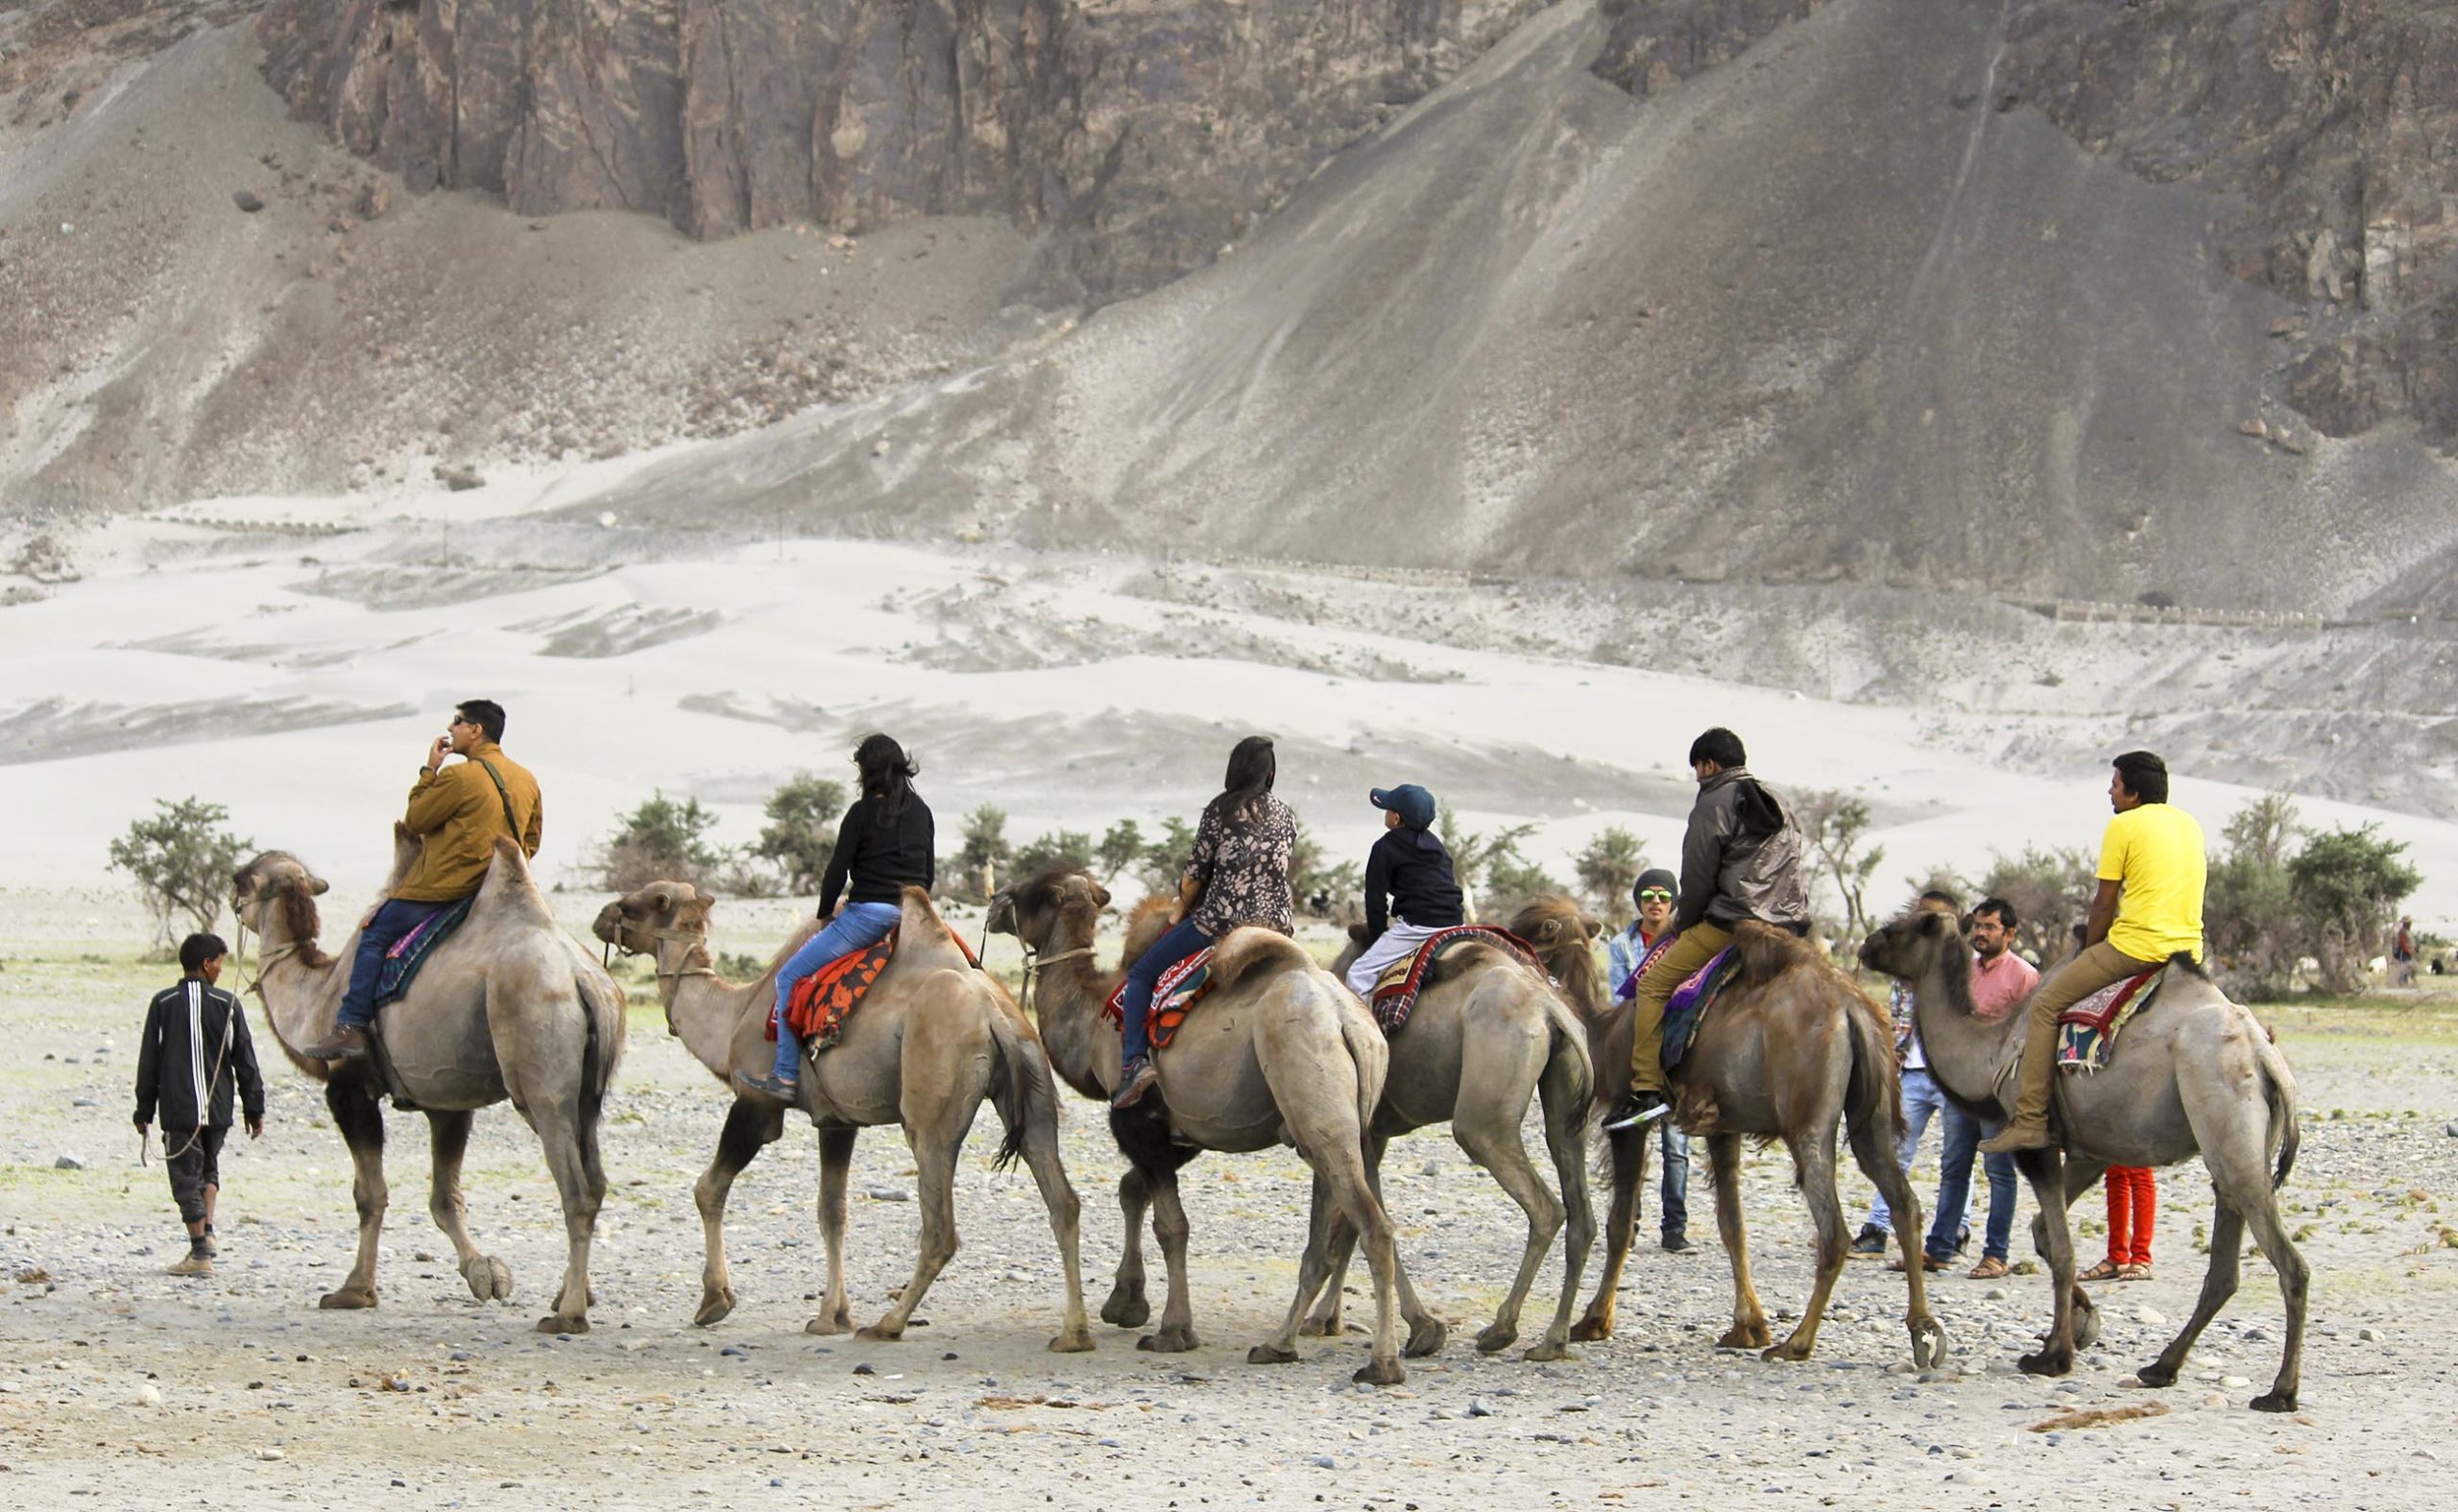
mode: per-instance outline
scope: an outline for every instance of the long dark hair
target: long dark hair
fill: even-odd
[[[911,780],[919,775],[919,767],[897,741],[880,732],[865,735],[854,753],[862,797],[880,801],[879,823],[887,824],[902,816],[912,794]]]
[[[1217,817],[1225,822],[1247,822],[1259,815],[1265,797],[1271,792],[1276,776],[1275,745],[1269,736],[1252,735],[1241,739],[1233,749],[1227,764],[1222,792],[1207,805],[1206,817]]]

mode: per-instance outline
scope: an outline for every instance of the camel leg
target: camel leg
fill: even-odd
[[[1318,1177],[1313,1184],[1313,1215],[1309,1225],[1331,1222],[1334,1236],[1328,1254],[1329,1272],[1318,1301],[1298,1332],[1307,1336],[1340,1337],[1345,1326],[1343,1316],[1345,1278],[1353,1259],[1356,1233],[1328,1211],[1330,1204],[1326,1186]]]
[[[1149,1319],[1150,1310],[1145,1292],[1146,1279],[1143,1249],[1143,1227],[1151,1204],[1151,1185],[1142,1168],[1130,1165],[1119,1183],[1118,1197],[1124,1220],[1122,1255],[1114,1278],[1113,1291],[1098,1312],[1106,1323],[1129,1329],[1140,1328]]]
[[[1545,1114],[1545,1137],[1554,1165],[1568,1228],[1562,1287],[1554,1315],[1542,1341],[1525,1354],[1531,1362],[1574,1358],[1569,1348],[1570,1325],[1585,1265],[1596,1236],[1596,1223],[1587,1182],[1584,1135],[1588,1113],[1583,1100],[1575,1097],[1567,1079],[1576,1071],[1557,1056],[1540,1087]]]
[[[2203,1286],[2191,1316],[2153,1363],[2137,1370],[2136,1377],[2145,1386],[2165,1387],[2174,1383],[2189,1352],[2205,1329],[2237,1288],[2246,1220],[2222,1197],[2216,1204],[2210,1228],[2209,1259]]]
[[[1518,1106],[1505,1111],[1516,1087],[1497,1098],[1473,1100],[1465,1088],[1452,1126],[1455,1140],[1473,1161],[1485,1167],[1526,1216],[1529,1226],[1522,1258],[1510,1288],[1490,1324],[1479,1334],[1475,1346],[1481,1354],[1498,1353],[1516,1341],[1520,1311],[1564,1219],[1563,1206],[1544,1185],[1528,1155],[1520,1130],[1530,1096],[1518,1099]]]
[[[1848,1261],[1849,1236],[1834,1183],[1837,1122],[1829,1117],[1807,1137],[1795,1136],[1785,1140],[1795,1164],[1795,1181],[1809,1208],[1817,1236],[1818,1271],[1812,1294],[1795,1330],[1786,1340],[1766,1350],[1762,1356],[1770,1360],[1800,1361],[1810,1357],[1833,1287]],[[1897,1209],[1906,1234],[1919,1233],[1919,1214],[1898,1167],[1889,1196],[1891,1205],[1900,1192],[1908,1205]],[[1889,1161],[1882,1152],[1874,1163],[1863,1159],[1864,1168],[1887,1169]],[[1916,1255],[1908,1269],[1916,1276],[1919,1268]]]
[[[1373,1180],[1361,1147],[1328,1150],[1316,1167],[1325,1175],[1337,1206],[1359,1234],[1376,1287],[1377,1318],[1367,1365],[1353,1373],[1353,1380],[1366,1384],[1392,1385],[1403,1383],[1407,1376],[1399,1361],[1394,1315],[1399,1275],[1395,1242],[1387,1213],[1373,1190]]]
[[[589,1266],[594,1225],[605,1193],[592,1178],[581,1124],[588,1115],[581,1109],[576,1070],[570,1087],[559,1089],[551,1101],[534,1098],[525,1112],[543,1147],[545,1159],[559,1193],[567,1235],[567,1264],[551,1314],[539,1320],[539,1332],[578,1333],[589,1331]]]
[[[1618,1291],[1625,1264],[1633,1243],[1638,1212],[1638,1197],[1646,1172],[1647,1129],[1623,1130],[1607,1136],[1611,1168],[1611,1192],[1603,1233],[1606,1249],[1604,1264],[1596,1291],[1582,1318],[1570,1333],[1574,1341],[1592,1341],[1611,1338],[1614,1330]]]
[[[1048,1342],[1049,1351],[1060,1353],[1086,1352],[1095,1348],[1084,1305],[1079,1256],[1080,1202],[1065,1171],[1059,1149],[1056,1109],[1048,1097],[1037,1098],[1023,1146],[1023,1156],[1048,1209],[1063,1269],[1065,1292],[1061,1333]]]
[[[1310,1214],[1306,1243],[1301,1256],[1296,1293],[1281,1329],[1269,1339],[1250,1349],[1247,1358],[1250,1364],[1293,1363],[1299,1358],[1293,1342],[1310,1302],[1327,1283],[1337,1290],[1355,1244],[1356,1231],[1347,1225],[1333,1199],[1329,1181],[1317,1170],[1311,1183]]]
[[[1191,1351],[1200,1346],[1193,1328],[1186,1257],[1191,1226],[1182,1206],[1175,1172],[1146,1171],[1146,1184],[1154,1213],[1153,1229],[1163,1254],[1167,1277],[1167,1288],[1161,1328],[1138,1340],[1139,1350],[1169,1353]]]
[[[1727,1253],[1732,1271],[1734,1287],[1733,1326],[1718,1342],[1718,1348],[1765,1348],[1771,1340],[1766,1317],[1751,1278],[1739,1183],[1741,1145],[1739,1135],[1717,1133],[1706,1136],[1714,1180],[1720,1239]]]
[[[470,1112],[428,1112],[431,1135],[432,1169],[429,1209],[432,1218],[456,1250],[458,1269],[478,1301],[508,1300],[512,1297],[512,1274],[505,1263],[479,1251],[468,1232],[465,1221],[466,1208],[459,1180],[474,1117]]]
[[[821,1175],[817,1205],[817,1216],[825,1249],[827,1276],[819,1313],[806,1324],[806,1332],[822,1336],[850,1332],[853,1329],[844,1267],[844,1238],[847,1222],[850,1168],[858,1131],[853,1128],[830,1128],[819,1131]]]
[[[2052,1323],[2040,1351],[2018,1357],[2017,1366],[2028,1375],[2063,1376],[2071,1371],[2074,1355],[2075,1284],[2074,1257],[2067,1210],[2070,1201],[2061,1156],[2054,1149],[2023,1151],[2016,1157],[2018,1167],[2030,1182],[2039,1210],[2034,1225],[2036,1246],[2051,1271],[2053,1305]]]
[[[979,1099],[950,1098],[951,1105],[960,1105],[961,1122],[952,1128],[932,1129],[913,1120],[905,1124],[917,1165],[917,1196],[921,1212],[921,1233],[913,1272],[887,1313],[858,1332],[860,1338],[886,1342],[901,1338],[927,1290],[959,1248],[953,1211],[953,1182],[957,1152]],[[955,1123],[952,1106],[942,1121]]]
[[[358,1242],[354,1263],[341,1287],[320,1298],[319,1308],[329,1309],[352,1309],[375,1307],[377,1300],[375,1278],[378,1243],[389,1196],[383,1166],[384,1124],[380,1107],[358,1087],[327,1084],[325,1091],[326,1103],[352,1157],[353,1166],[353,1197],[358,1219]]]
[[[1894,1217],[1895,1233],[1904,1236],[1903,1250],[1908,1289],[1906,1323],[1911,1341],[1913,1364],[1921,1370],[1931,1369],[1944,1363],[1945,1332],[1930,1308],[1926,1295],[1925,1231],[1916,1191],[1897,1160],[1892,1139],[1881,1137],[1877,1119],[1869,1118],[1850,1129],[1850,1143],[1857,1164],[1878,1187]],[[1833,1192],[1832,1163],[1821,1168],[1827,1192]],[[1844,1220],[1838,1211],[1838,1234],[1844,1233]]]
[[[695,1203],[703,1221],[705,1249],[703,1297],[693,1320],[696,1325],[711,1326],[730,1314],[736,1303],[724,1248],[724,1214],[733,1183],[762,1148],[782,1135],[784,1109],[760,1101],[738,1099],[730,1108],[721,1131],[718,1148],[694,1188]]]
[[[2244,1098],[2237,1084],[2205,1077],[2184,1086],[2187,1114],[2213,1184],[2219,1212],[2236,1213],[2278,1275],[2286,1315],[2286,1341],[2272,1390],[2249,1404],[2256,1411],[2286,1412],[2297,1408],[2309,1273],[2279,1217],[2269,1164],[2270,1103],[2262,1096]],[[2213,1226],[2210,1265],[2202,1301],[2185,1335],[2169,1347],[2177,1364],[2205,1318],[2205,1306],[2214,1312],[2227,1294],[2212,1295],[2213,1284],[2225,1266],[2231,1290],[2241,1246],[2242,1233],[2224,1234],[2216,1220]]]
[[[2273,1189],[2264,1176],[2258,1188],[2258,1200],[2246,1202],[2243,1212],[2257,1242],[2278,1275],[2285,1310],[2285,1340],[2281,1362],[2272,1390],[2249,1404],[2255,1411],[2287,1412],[2297,1408],[2301,1379],[2301,1357],[2305,1323],[2309,1283],[2309,1267],[2296,1249],[2277,1210]]]
[[[2068,1233],[2071,1234],[2071,1212],[2073,1205],[2098,1186],[2107,1167],[2105,1163],[2068,1151],[2063,1160],[2063,1180],[2066,1193]],[[2073,1342],[2078,1353],[2094,1345],[2101,1337],[2104,1325],[2101,1312],[2078,1279],[2070,1292],[2070,1302],[2074,1312]]]

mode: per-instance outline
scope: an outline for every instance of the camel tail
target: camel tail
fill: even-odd
[[[1874,1118],[1883,1117],[1888,1149],[1897,1148],[1906,1129],[1890,1025],[1863,1000],[1846,1001],[1845,1013],[1852,1048],[1852,1062],[1846,1094],[1845,1116],[1847,1124],[1858,1130]]]
[[[994,1068],[992,1097],[1006,1131],[993,1161],[994,1169],[1008,1170],[1023,1157],[1032,1121],[1043,1110],[1055,1107],[1055,1093],[1047,1058],[1000,1005],[993,1005],[990,1016],[993,1044],[1000,1065]]]
[[[575,985],[586,1011],[587,1033],[583,1076],[583,1095],[592,1115],[603,1102],[614,1082],[624,1049],[626,1006],[622,990],[609,979],[581,973],[575,975]]]
[[[2274,1129],[2278,1133],[2279,1148],[2273,1183],[2275,1190],[2284,1186],[2294,1167],[2301,1141],[2299,1108],[2293,1076],[2276,1046],[2265,1037],[2260,1045],[2266,1097],[2270,1105]]]
[[[1602,1118],[1595,1105],[1596,1080],[1594,1065],[1587,1044],[1585,1032],[1573,1010],[1554,994],[1546,994],[1551,1043],[1548,1070],[1561,1069],[1571,1099],[1566,1111],[1572,1115],[1572,1126],[1584,1131],[1591,1120]]]
[[[1344,1006],[1337,1015],[1341,1036],[1357,1072],[1359,1125],[1362,1134],[1370,1134],[1388,1073],[1389,1044],[1368,1010]]]

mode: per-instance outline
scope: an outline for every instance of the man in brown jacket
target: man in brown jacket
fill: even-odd
[[[435,914],[476,893],[486,877],[497,837],[516,837],[526,854],[534,857],[542,837],[542,797],[536,779],[500,750],[506,713],[491,700],[462,702],[446,734],[436,739],[409,794],[403,825],[423,843],[409,874],[361,924],[349,982],[332,1034],[300,1053],[318,1060],[355,1059],[367,1054],[366,1026],[373,1020],[379,971],[389,949]],[[464,758],[457,766],[444,764],[454,755]]]

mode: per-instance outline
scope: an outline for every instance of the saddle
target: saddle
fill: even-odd
[[[2059,1018],[2059,1035],[2055,1064],[2061,1070],[2089,1072],[2104,1068],[2111,1057],[2119,1031],[2133,1016],[2152,1002],[2164,979],[2165,964],[2102,989],[2061,1012]]]
[[[474,893],[430,915],[389,948],[379,965],[373,1005],[379,1008],[405,997],[418,972],[435,948],[466,923],[477,897]]]
[[[1211,964],[1215,948],[1206,947],[1166,970],[1157,981],[1146,1018],[1147,1037],[1150,1047],[1155,1050],[1168,1046],[1193,1005],[1212,990]],[[1122,999],[1127,985],[1122,981],[1103,1004],[1102,1015],[1111,1023],[1123,1024]]]
[[[1727,946],[1675,988],[1668,1000],[1662,1022],[1662,1065],[1668,1072],[1677,1067],[1696,1037],[1709,1008],[1734,974],[1739,960],[1734,947]]]
[[[892,960],[900,930],[893,929],[880,941],[830,961],[797,984],[782,1011],[783,1028],[805,1042],[814,1055],[832,1046],[841,1038],[847,1020]],[[766,1037],[774,1041],[779,1033],[780,1014],[773,1008]]]
[[[1547,974],[1531,944],[1507,930],[1494,925],[1464,924],[1441,930],[1428,937],[1411,956],[1393,963],[1376,979],[1368,1004],[1386,1038],[1405,1026],[1437,962],[1459,946],[1479,942],[1499,946],[1520,956],[1542,976]]]

